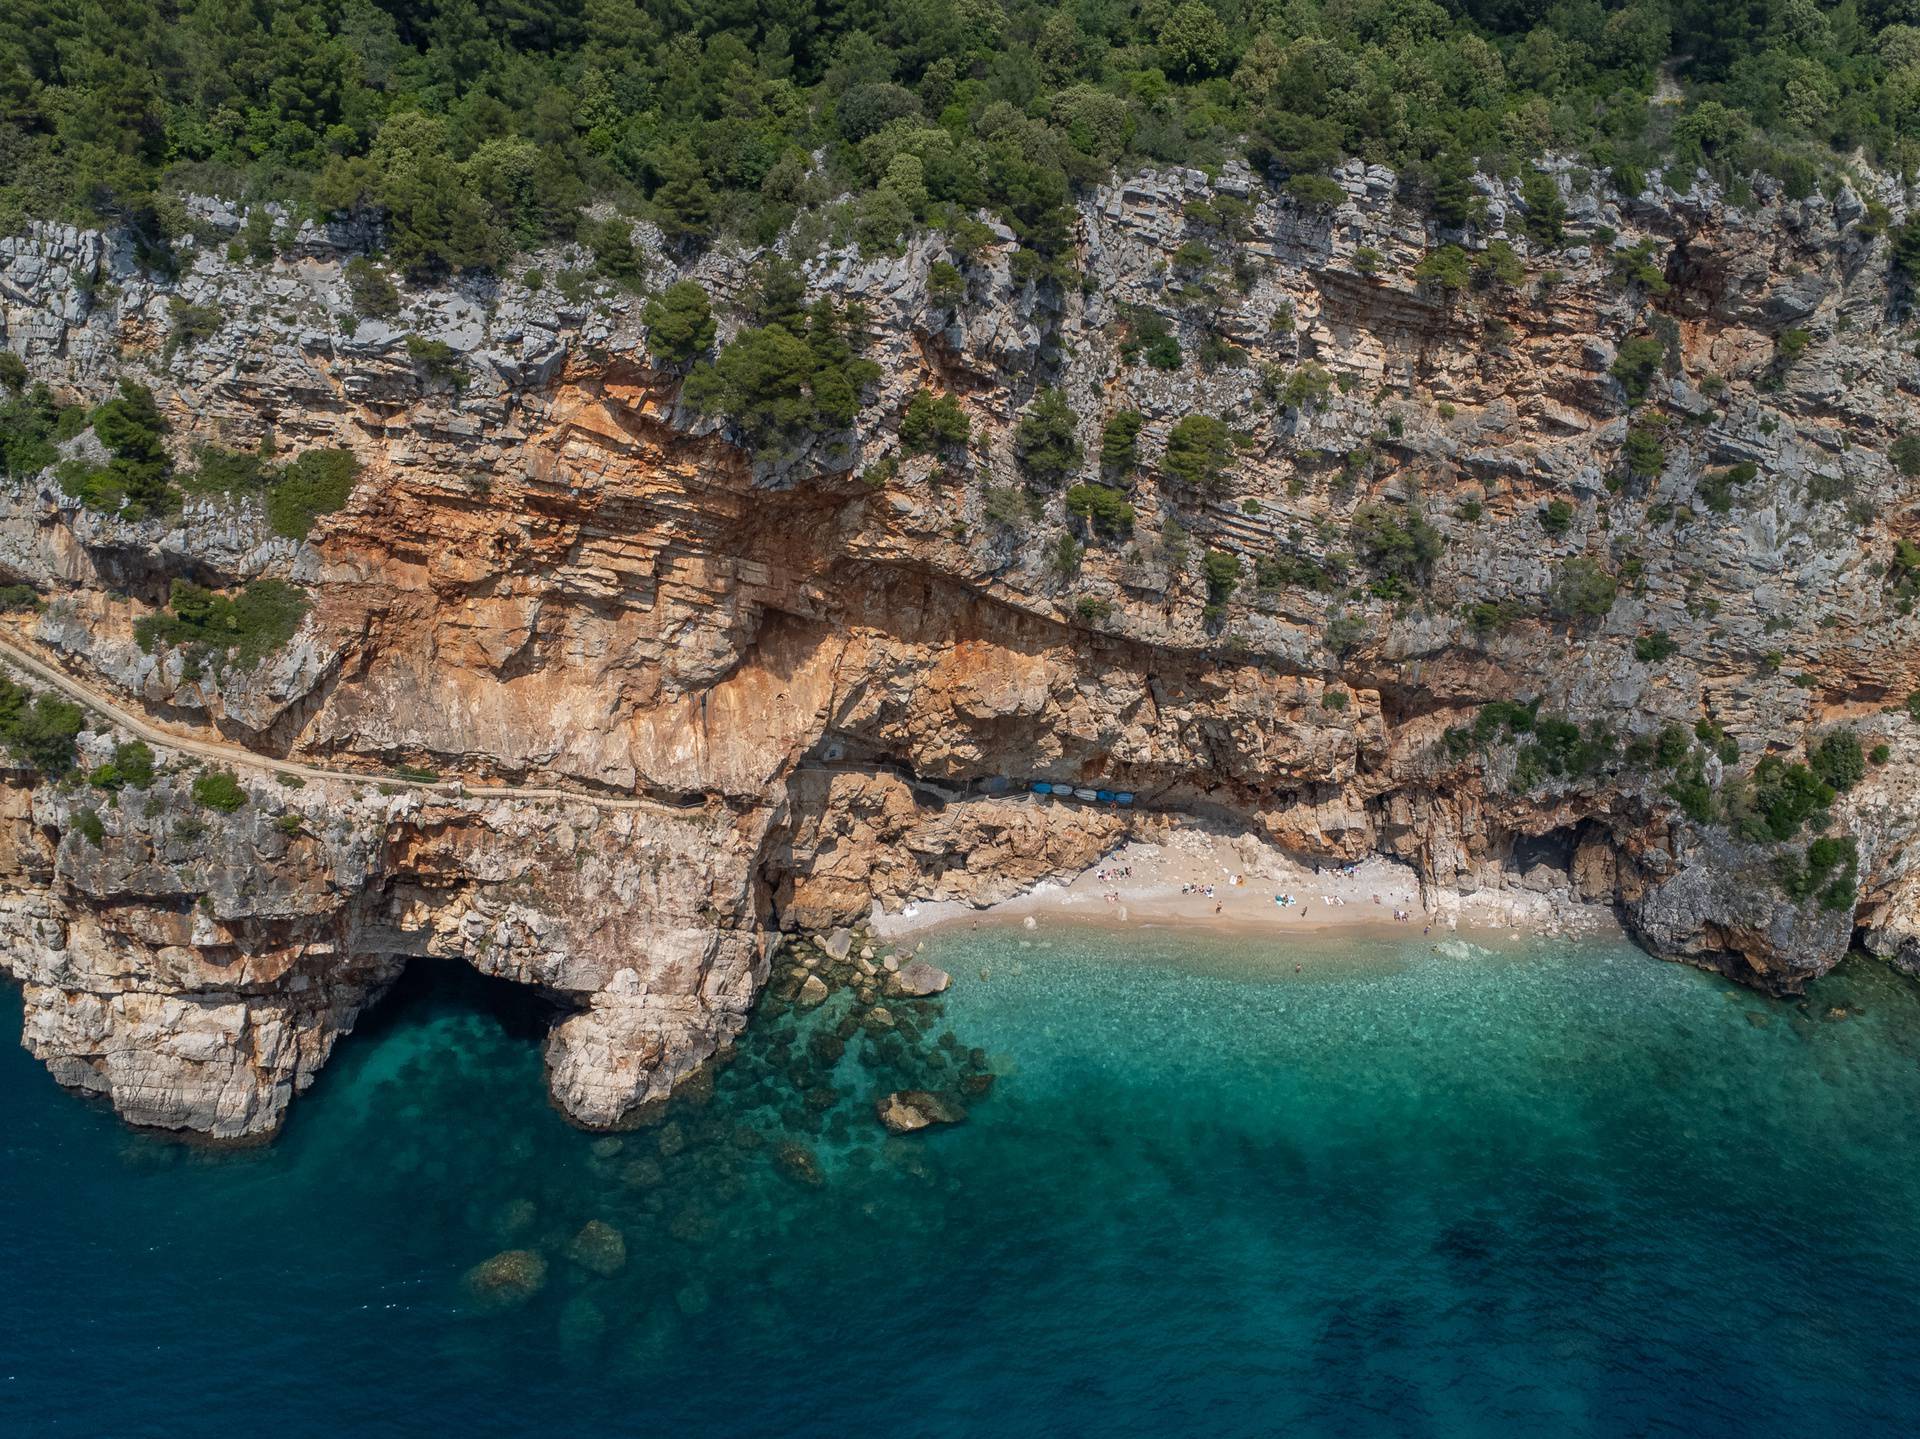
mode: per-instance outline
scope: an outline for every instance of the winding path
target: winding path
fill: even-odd
[[[587,804],[610,810],[647,810],[685,818],[704,806],[677,806],[650,798],[613,796],[546,786],[498,785],[469,785],[462,780],[423,780],[391,775],[323,767],[261,755],[243,746],[181,734],[134,713],[38,656],[14,635],[0,629],[0,658],[152,745],[207,760],[311,780],[339,781],[417,791],[455,799],[518,799]]]

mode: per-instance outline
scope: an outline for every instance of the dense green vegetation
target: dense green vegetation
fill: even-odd
[[[1224,422],[1213,416],[1188,415],[1175,425],[1169,435],[1162,466],[1167,475],[1185,484],[1204,491],[1216,490],[1222,486],[1233,457],[1232,433]]]
[[[248,799],[247,791],[241,786],[233,772],[222,769],[205,770],[195,777],[191,789],[192,796],[199,804],[222,813],[233,813],[245,805]]]
[[[1097,533],[1109,538],[1123,538],[1131,533],[1135,520],[1135,510],[1122,491],[1113,487],[1097,484],[1078,484],[1069,488],[1064,499],[1068,513],[1086,519]]]
[[[815,438],[842,434],[851,428],[861,406],[861,391],[880,377],[878,365],[857,355],[862,318],[821,299],[807,312],[784,313],[763,327],[744,329],[722,349],[716,360],[695,365],[688,377],[682,396],[693,409],[724,417],[751,447],[770,454],[796,451]]]
[[[1063,393],[1054,389],[1039,391],[1015,428],[1014,445],[1016,456],[1027,478],[1033,483],[1044,486],[1056,486],[1078,470],[1083,454],[1076,435],[1077,420]]]
[[[87,415],[83,407],[58,407],[45,384],[24,391],[18,385],[9,387],[13,392],[0,399],[0,474],[17,479],[33,476],[58,460],[56,443],[84,429]],[[4,352],[17,363],[18,357]]]
[[[1416,506],[1403,509],[1380,504],[1362,505],[1351,522],[1349,536],[1356,558],[1373,575],[1372,592],[1380,597],[1397,600],[1409,598],[1424,586],[1444,547],[1444,539]]]
[[[88,775],[88,781],[93,787],[112,792],[127,788],[141,789],[151,785],[155,776],[155,760],[151,748],[141,740],[117,743],[113,760],[97,765]]]
[[[306,611],[306,600],[297,588],[276,579],[256,579],[231,598],[177,577],[172,581],[168,609],[142,617],[136,624],[136,641],[150,653],[159,645],[187,646],[195,656],[215,651],[244,667],[250,667],[285,644],[292,637]]]
[[[648,328],[649,340],[657,358],[669,364],[686,365],[710,349],[715,336],[716,328],[706,290],[694,281],[680,281],[671,285],[659,296],[649,300],[644,308],[644,318]]]
[[[73,815],[73,829],[97,849],[103,845],[105,833],[104,823],[96,810],[86,807]]]
[[[1668,155],[1735,177],[1764,168],[1803,194],[1835,150],[1906,165],[1920,130],[1920,38],[1904,0],[1557,0],[1125,0],[738,4],[621,0],[12,0],[0,13],[0,230],[31,214],[135,219],[157,264],[185,219],[175,197],[185,187],[284,199],[309,212],[375,205],[387,213],[391,259],[414,273],[499,264],[521,246],[584,229],[602,273],[630,283],[639,267],[623,228],[582,227],[582,203],[598,196],[655,219],[675,244],[696,245],[724,231],[761,243],[803,212],[831,233],[884,249],[917,223],[951,227],[978,205],[997,211],[1043,268],[1064,248],[1074,188],[1135,160],[1207,164],[1241,152],[1307,203],[1333,199],[1329,168],[1346,154],[1399,167],[1415,196],[1451,225],[1474,219],[1473,162],[1515,171],[1548,147],[1582,151],[1623,190],[1638,190],[1645,167]],[[1524,225],[1535,240],[1555,243],[1562,217],[1549,185],[1531,180]],[[1648,106],[1659,65],[1673,56],[1686,105]],[[272,244],[264,222],[239,243],[250,254]]]
[[[117,396],[95,407],[88,419],[96,436],[112,457],[103,465],[95,466],[76,458],[61,465],[56,476],[62,489],[90,509],[125,515],[129,520],[172,511],[177,505],[178,495],[172,484],[172,459],[164,441],[168,427],[147,387],[122,379]]]
[[[317,517],[339,510],[349,498],[359,469],[358,460],[347,450],[323,449],[308,451],[285,465],[275,466],[263,455],[204,447],[196,453],[196,471],[180,477],[181,487],[191,493],[217,493],[237,497],[261,497],[274,533],[297,540],[307,537]]]
[[[899,431],[902,442],[909,451],[931,453],[946,449],[964,449],[970,437],[972,424],[956,396],[937,394],[922,388],[909,401]]]
[[[40,693],[0,676],[0,740],[15,763],[58,777],[73,768],[76,756],[75,741],[85,721],[81,708],[50,693]]]
[[[1548,613],[1557,619],[1577,621],[1601,619],[1609,613],[1618,595],[1618,581],[1593,558],[1583,555],[1570,558],[1557,568],[1548,592],[1547,603]]]
[[[1120,479],[1130,474],[1138,464],[1137,440],[1144,423],[1144,416],[1134,411],[1122,411],[1109,418],[1103,427],[1099,459],[1102,475],[1110,479]]]

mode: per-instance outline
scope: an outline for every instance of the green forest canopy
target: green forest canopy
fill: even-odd
[[[1666,154],[1714,166],[1730,178],[1767,169],[1804,192],[1837,150],[1906,168],[1920,150],[1920,0],[1077,0],[766,0],[12,0],[0,9],[0,232],[31,216],[130,219],[158,243],[185,225],[176,195],[190,188],[325,211],[365,204],[388,212],[393,259],[417,273],[497,265],[520,246],[573,233],[583,202],[608,197],[690,247],[724,231],[763,244],[802,211],[848,193],[847,234],[883,249],[914,224],[948,224],[977,205],[996,210],[1039,258],[1065,247],[1072,190],[1133,159],[1206,165],[1242,152],[1305,200],[1327,200],[1326,170],[1348,154],[1397,167],[1413,193],[1458,222],[1470,163],[1511,170],[1548,148],[1581,152],[1628,190]],[[1668,57],[1688,96],[1685,106],[1647,104]]]

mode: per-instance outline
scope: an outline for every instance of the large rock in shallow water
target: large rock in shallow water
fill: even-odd
[[[938,1095],[925,1091],[895,1091],[876,1101],[876,1114],[880,1122],[891,1132],[897,1134],[911,1133],[937,1125],[959,1123],[967,1117],[964,1109]]]
[[[467,1287],[474,1297],[489,1305],[501,1307],[523,1303],[545,1286],[548,1266],[544,1258],[532,1250],[519,1249],[502,1252],[475,1266],[466,1276]]]
[[[944,992],[951,984],[951,976],[945,971],[921,959],[914,959],[900,969],[893,978],[892,985],[897,992],[918,997],[925,997]]]

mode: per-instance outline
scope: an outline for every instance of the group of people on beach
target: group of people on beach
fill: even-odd
[[[1132,876],[1132,865],[1105,867],[1098,869],[1095,876],[1102,881],[1128,877]]]

